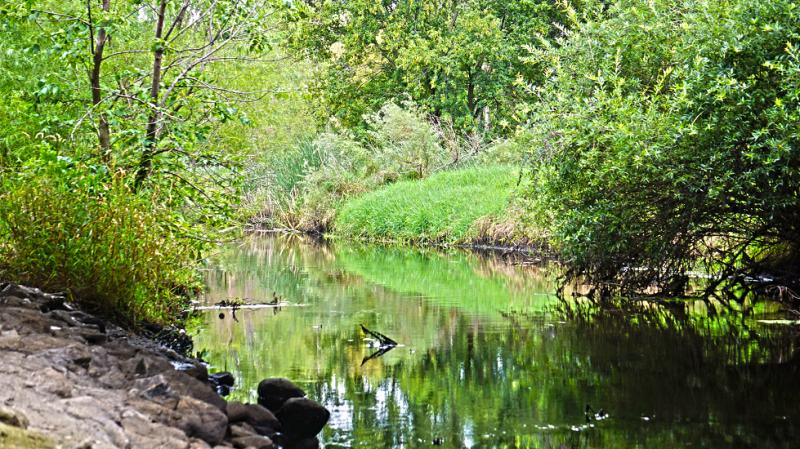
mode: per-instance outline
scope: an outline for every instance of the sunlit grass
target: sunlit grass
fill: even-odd
[[[483,217],[499,215],[507,208],[514,185],[514,168],[507,166],[491,166],[487,167],[474,167],[437,173],[426,179],[402,181],[346,202],[337,215],[334,232],[338,235],[374,241],[457,243],[468,241],[473,234],[475,222]]]

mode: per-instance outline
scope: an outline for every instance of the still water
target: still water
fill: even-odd
[[[205,313],[206,325],[195,338],[195,349],[205,350],[213,371],[229,370],[236,375],[238,386],[230,398],[255,402],[255,386],[265,377],[288,377],[332,411],[331,421],[320,438],[325,448],[721,448],[800,448],[800,333],[798,326],[767,324],[758,320],[779,318],[765,306],[749,317],[711,316],[701,302],[636,314],[609,311],[580,319],[564,316],[554,295],[555,279],[551,269],[510,264],[499,256],[344,244],[322,245],[301,238],[258,236],[225,248],[212,258],[207,272],[208,304],[232,297],[267,303],[276,295],[292,305],[276,309],[238,310],[235,317],[214,311]],[[369,358],[374,351],[359,328],[361,323],[396,340],[402,345],[379,357]],[[586,404],[609,417],[587,421]]]

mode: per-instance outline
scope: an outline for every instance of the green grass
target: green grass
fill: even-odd
[[[346,202],[337,214],[334,234],[371,241],[457,243],[470,241],[475,233],[475,222],[482,218],[499,216],[508,207],[515,180],[515,168],[499,165],[486,167],[474,167],[437,173],[423,180],[402,181],[382,188]]]

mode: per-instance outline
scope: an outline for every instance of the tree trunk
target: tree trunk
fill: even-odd
[[[165,17],[166,4],[168,0],[160,0],[155,35],[156,47],[154,52],[154,56],[150,96],[152,105],[146,129],[146,135],[145,144],[136,175],[135,184],[136,189],[140,188],[143,183],[150,174],[152,166],[152,161],[155,152],[159,134],[159,126],[162,116],[158,106],[158,101],[161,83],[162,65],[164,50],[162,39]]]
[[[91,48],[93,56],[93,62],[92,69],[89,75],[92,95],[92,102],[93,108],[98,108],[102,100],[102,94],[100,82],[101,78],[101,68],[103,60],[103,54],[105,45],[108,40],[108,36],[105,28],[100,27],[97,31],[97,36],[91,39]],[[98,137],[101,151],[100,156],[102,161],[107,164],[110,162],[111,155],[110,148],[110,129],[107,117],[105,112],[100,112],[98,120]],[[90,33],[93,35],[94,26],[92,22],[91,4],[91,0],[87,0],[87,8],[90,25]],[[103,0],[102,5],[102,10],[108,13],[110,6],[110,0]]]

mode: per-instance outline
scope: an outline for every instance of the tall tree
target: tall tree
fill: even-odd
[[[289,10],[294,26],[293,44],[296,49],[319,63],[321,68],[315,97],[320,103],[323,116],[333,115],[346,125],[362,125],[364,114],[378,110],[388,100],[401,101],[410,97],[435,117],[452,120],[458,129],[509,132],[528,118],[528,103],[532,97],[524,82],[540,79],[537,68],[523,63],[521,58],[526,55],[525,45],[553,32],[552,22],[560,20],[561,10],[546,0],[528,0],[518,1],[486,0],[388,1],[355,0],[351,1],[324,1],[317,3],[292,2]]]

